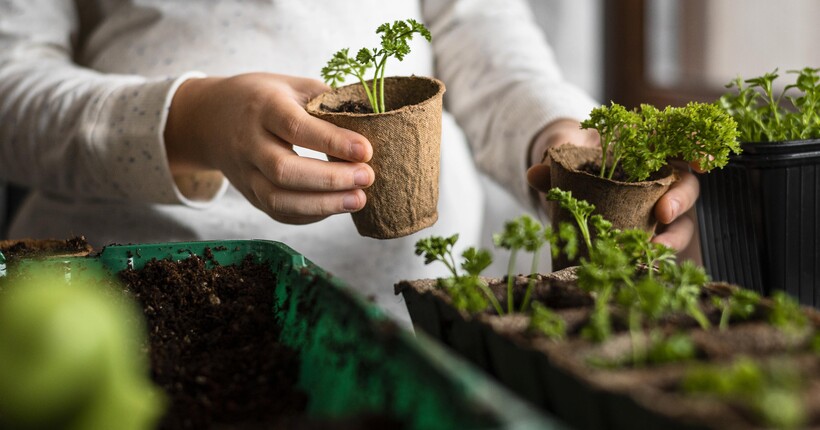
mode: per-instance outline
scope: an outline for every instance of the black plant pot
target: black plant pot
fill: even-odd
[[[701,195],[697,205],[703,257],[706,270],[714,280],[731,282],[767,295],[774,290],[784,290],[800,300],[804,305],[820,306],[820,228],[817,221],[820,216],[820,139],[813,140],[766,143],[742,143],[743,154],[733,157],[725,168],[698,176],[701,187]]]

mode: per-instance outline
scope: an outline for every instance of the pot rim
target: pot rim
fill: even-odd
[[[399,108],[385,112],[377,113],[329,112],[320,108],[321,104],[321,99],[328,95],[339,91],[345,88],[362,85],[360,81],[326,91],[311,99],[306,103],[305,108],[310,114],[320,114],[326,116],[357,117],[359,118],[376,117],[382,117],[390,115],[399,115],[418,106],[429,103],[433,100],[441,98],[446,90],[444,83],[440,80],[432,77],[411,75],[412,76],[395,76],[385,77],[385,82],[401,80],[417,80],[430,82],[437,86],[436,92],[423,100],[417,103],[405,105]],[[373,79],[364,82],[370,83]]]
[[[664,166],[654,174],[663,175],[657,179],[631,182],[623,181],[601,177],[583,170],[578,169],[572,166],[568,166],[559,159],[550,155],[551,160],[556,163],[560,164],[562,168],[572,173],[577,174],[585,175],[597,181],[614,184],[627,187],[645,187],[657,185],[664,186],[669,185],[675,182],[680,178],[676,168],[670,164]],[[583,151],[594,150],[600,152],[597,148],[582,147],[566,143],[551,148],[547,151],[551,154],[558,151],[562,148],[569,147],[579,149]],[[665,174],[665,170],[670,173]]]

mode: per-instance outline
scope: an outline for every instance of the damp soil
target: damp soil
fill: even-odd
[[[16,259],[35,258],[62,255],[85,255],[91,252],[92,248],[83,236],[78,236],[68,239],[57,239],[35,240],[30,239],[14,240],[4,240],[0,241],[0,250],[9,262]]]
[[[381,415],[365,415],[330,421],[320,421],[307,418],[305,412],[309,396],[296,387],[300,364],[298,352],[278,342],[281,330],[272,317],[271,305],[276,277],[267,266],[254,263],[250,255],[238,265],[220,266],[213,261],[209,251],[202,258],[195,256],[176,262],[165,260],[151,260],[140,270],[125,270],[119,273],[128,291],[142,306],[148,327],[149,343],[148,347],[153,379],[166,393],[171,403],[159,428],[166,429],[344,429],[398,428],[393,419]]]
[[[579,170],[595,176],[600,176],[601,165],[600,162],[589,161],[583,164],[579,168]],[[632,182],[619,164],[613,173],[612,180],[620,182]],[[645,181],[651,181],[658,180],[664,177],[664,171],[652,173]]]
[[[459,313],[439,314],[441,327],[455,324],[446,320],[449,314],[481,327],[476,332],[483,338],[489,338],[494,333],[511,340],[526,352],[520,353],[530,357],[532,352],[544,355],[550,367],[576,381],[564,384],[570,395],[576,390],[583,392],[607,392],[611,396],[627,396],[647,409],[669,417],[680,416],[678,408],[684,400],[691,409],[688,417],[701,423],[713,421],[707,428],[737,428],[736,423],[742,428],[757,428],[743,410],[739,415],[714,401],[702,410],[698,409],[703,401],[693,400],[676,391],[684,371],[692,366],[693,362],[633,366],[627,359],[633,352],[626,314],[616,307],[610,307],[614,335],[606,342],[595,344],[583,339],[580,332],[588,323],[594,302],[591,296],[577,287],[571,268],[548,275],[537,275],[531,298],[550,308],[566,322],[567,340],[560,342],[551,341],[529,330],[529,319],[520,314],[498,316],[491,308],[476,316]],[[713,297],[726,297],[735,286],[715,282],[704,288],[699,301],[700,308],[713,327],[709,330],[702,330],[695,319],[684,312],[676,313],[658,321],[658,329],[667,334],[688,333],[696,350],[695,363],[725,363],[743,355],[763,360],[784,355],[806,354],[810,347],[812,329],[787,335],[768,323],[770,300],[764,299],[756,312],[748,320],[731,320],[727,330],[718,330],[721,311],[713,305]],[[812,426],[820,426],[820,397],[820,364],[804,375],[809,380],[804,397],[812,414],[809,420]],[[402,281],[396,287],[396,293],[431,295],[435,300],[451,305],[451,299],[430,280]],[[506,278],[485,278],[502,307],[506,308]],[[519,276],[514,281],[514,306],[519,308],[529,277]],[[625,363],[621,368],[602,368],[591,365],[591,358]],[[805,308],[811,327],[820,327],[820,314]],[[452,340],[447,338],[447,330],[442,329],[443,341],[462,353]],[[472,362],[491,362],[490,358],[471,357]],[[562,411],[547,409],[561,417]]]
[[[344,101],[339,105],[334,107],[324,104],[324,103],[320,105],[321,109],[327,112],[336,113],[344,113],[367,114],[372,114],[373,110],[371,106],[367,104],[357,101]]]

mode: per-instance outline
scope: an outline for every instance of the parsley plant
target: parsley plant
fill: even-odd
[[[334,87],[334,88],[343,82],[347,76],[352,75],[358,79],[364,88],[374,113],[380,113],[385,112],[384,82],[386,65],[388,58],[393,57],[400,61],[411,51],[408,41],[413,39],[414,34],[418,34],[427,40],[431,41],[431,34],[424,25],[411,18],[404,21],[395,21],[392,25],[388,23],[382,24],[377,28],[376,33],[381,35],[381,42],[380,47],[371,49],[361,48],[354,57],[350,56],[348,47],[336,52],[326,66],[322,68],[321,74],[326,83]],[[369,87],[366,81],[365,75],[370,68],[374,68],[373,77]]]

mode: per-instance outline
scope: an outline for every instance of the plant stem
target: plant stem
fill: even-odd
[[[498,300],[488,286],[481,282],[479,282],[480,287],[489,300],[496,311],[498,315],[503,315],[504,313],[503,309],[500,304]]]
[[[364,89],[369,100],[374,113],[378,113],[378,105],[374,95],[369,88],[363,76],[358,74],[355,75],[359,80]]]
[[[646,349],[638,345],[638,338],[641,332],[640,327],[641,316],[639,311],[634,306],[630,308],[628,317],[629,323],[629,328],[632,347],[632,356],[633,365],[636,367],[644,363],[646,356]]]
[[[531,272],[530,277],[526,291],[520,310],[520,312],[525,312],[529,306],[530,298],[532,290],[535,284],[536,279],[535,277],[538,271],[538,266],[540,255],[540,247],[534,251],[532,263],[531,268]]]
[[[731,303],[728,298],[726,301],[723,301],[723,307],[719,324],[719,331],[725,331],[728,327],[729,322],[730,318]]]
[[[514,278],[513,273],[515,265],[517,249],[512,249],[508,265],[507,294],[507,303],[508,313],[511,314],[514,312],[513,294],[513,288]]]
[[[711,325],[706,317],[700,309],[697,304],[693,303],[689,303],[687,307],[688,312],[698,323],[703,330],[708,330]]]
[[[450,262],[447,262],[446,259],[441,259],[448,268],[456,279],[460,278],[460,277],[457,271],[457,265],[455,261],[455,259],[451,251],[448,251],[447,254],[450,258]]]
[[[378,75],[379,85],[379,92],[380,106],[381,112],[386,112],[385,105],[384,83],[387,55],[382,60],[376,71]]]

